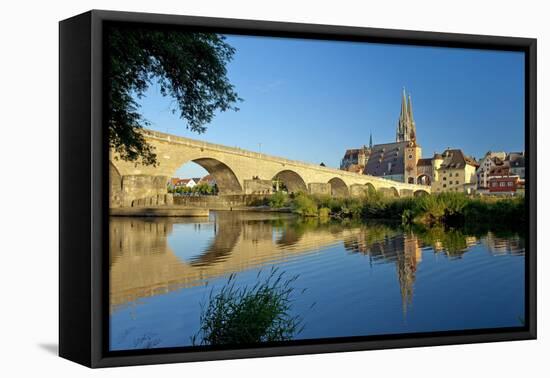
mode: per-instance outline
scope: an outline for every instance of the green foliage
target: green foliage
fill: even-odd
[[[330,209],[326,207],[323,207],[319,209],[318,214],[320,218],[328,218],[330,215]]]
[[[401,218],[401,222],[403,225],[407,225],[412,223],[414,219],[414,214],[412,210],[410,209],[405,209],[402,214]]]
[[[388,200],[384,197],[382,193],[369,188],[363,199],[362,204],[363,204],[362,211],[362,216],[365,218],[382,218],[386,217],[386,209],[388,204]],[[390,216],[386,218],[391,218]]]
[[[293,301],[292,296],[295,290],[292,285],[298,277],[284,278],[284,272],[279,273],[276,268],[272,270],[265,280],[258,280],[254,286],[238,288],[235,284],[235,274],[231,275],[226,285],[216,294],[211,290],[208,302],[202,309],[200,317],[200,330],[192,339],[192,345],[238,345],[289,340],[303,329],[302,320],[299,316],[291,315]]]
[[[491,199],[477,198],[470,201],[464,208],[464,217],[467,222],[486,223],[491,224],[497,222],[500,224],[525,224],[526,220],[525,215],[526,214],[525,207],[526,206],[524,197],[518,197],[499,199]]]
[[[361,198],[346,197],[340,198],[327,195],[310,195],[306,193],[300,193],[283,197],[296,213],[308,217],[322,216],[343,219],[349,218],[382,219],[400,222],[405,225],[420,224],[427,226],[445,225],[450,226],[457,226],[479,224],[493,224],[497,221],[509,223],[519,227],[525,223],[525,203],[523,197],[503,198],[480,197],[474,198],[462,193],[444,193],[414,197],[397,198],[393,197],[385,197],[382,193],[370,190]],[[277,207],[282,194],[277,196],[270,204],[271,207]]]
[[[200,183],[193,187],[194,192],[199,194],[202,195],[212,195],[217,194],[217,186],[213,186],[206,183]]]
[[[442,193],[440,194],[417,197],[413,207],[413,211],[416,216],[415,221],[426,224],[447,223],[456,222],[457,220],[462,221],[464,208],[471,199],[466,194],[460,193]]]
[[[235,49],[225,42],[225,36],[213,33],[181,32],[169,30],[155,30],[133,26],[109,27],[107,45],[108,56],[107,75],[108,80],[107,117],[110,145],[124,160],[138,162],[148,165],[156,165],[156,156],[152,147],[145,140],[140,130],[149,124],[139,112],[140,106],[136,100],[142,98],[151,84],[156,81],[162,95],[172,97],[175,105],[171,112],[178,112],[181,118],[185,120],[190,130],[200,133],[206,131],[206,126],[213,118],[216,111],[239,110],[234,105],[240,99],[228,79],[226,65],[232,60]]]
[[[296,213],[306,217],[314,217],[318,216],[318,207],[316,203],[312,198],[312,197],[304,193],[300,193],[296,194],[293,199],[292,204],[293,209]]]
[[[443,193],[441,194],[421,197],[414,208],[414,211],[417,216],[416,223],[433,224],[440,223],[450,225],[469,223],[487,224],[502,223],[509,223],[516,226],[524,224],[525,220],[525,203],[523,197],[505,198],[482,197],[472,198],[460,193]]]
[[[319,216],[326,217],[331,216],[335,218],[350,218],[360,216],[362,212],[362,203],[360,199],[347,197],[343,198],[334,197],[327,195],[311,195],[301,192],[297,194],[289,196],[291,206],[297,214],[310,217]]]
[[[281,208],[286,206],[288,202],[288,195],[281,191],[272,194],[270,198],[268,203],[270,207],[275,208]]]
[[[218,195],[218,190],[217,185],[210,185],[206,183],[201,183],[191,187],[182,186],[174,188],[169,187],[167,192],[171,193],[191,195],[191,194],[196,195]]]

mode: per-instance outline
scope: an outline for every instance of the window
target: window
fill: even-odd
[[[504,182],[500,182],[500,187],[504,187],[506,183]]]
[[[443,179],[445,182],[447,178],[445,177],[443,177]]]
[[[446,184],[443,184],[443,188],[446,188]]]
[[[409,153],[408,158],[410,161],[413,157],[413,155],[411,154],[410,155]]]
[[[457,173],[456,172],[455,177],[458,177],[459,175],[459,173]]]
[[[496,182],[492,182],[491,185],[493,187],[497,187],[497,183]]]
[[[459,185],[459,181],[456,181],[456,185]]]
[[[513,185],[513,182],[509,182],[506,184],[510,187],[514,186]]]

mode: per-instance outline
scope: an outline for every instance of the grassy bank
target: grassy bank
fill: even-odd
[[[525,203],[523,197],[506,198],[484,197],[474,197],[459,193],[444,193],[417,197],[395,198],[384,197],[381,193],[372,191],[359,198],[337,198],[328,196],[300,193],[293,195],[287,195],[283,193],[275,193],[269,200],[269,205],[273,208],[289,207],[297,214],[307,217],[357,218],[368,219],[383,219],[397,221],[403,224],[418,224],[426,226],[445,225],[450,226],[470,224],[507,224],[511,226],[521,226],[525,224]]]

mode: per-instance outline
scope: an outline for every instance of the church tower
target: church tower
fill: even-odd
[[[416,143],[416,128],[413,114],[411,96],[407,96],[404,87],[403,89],[402,96],[401,109],[396,135],[396,142],[400,142],[409,141]]]
[[[408,97],[403,87],[401,111],[398,123],[396,142],[407,142],[407,143],[404,149],[404,175],[403,180],[405,183],[414,184],[418,182],[418,160],[422,157],[422,152],[421,148],[417,142],[416,135],[416,127],[413,114],[412,101],[409,93]]]

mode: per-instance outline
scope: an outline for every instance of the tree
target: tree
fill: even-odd
[[[235,49],[225,42],[225,37],[219,34],[163,30],[151,30],[147,28],[131,27],[112,27],[108,34],[108,100],[107,115],[110,145],[120,156],[123,160],[138,162],[148,165],[156,165],[156,155],[152,146],[147,144],[140,130],[150,124],[139,112],[140,106],[136,100],[144,97],[146,91],[155,80],[158,84],[162,95],[172,97],[175,101],[172,109],[173,113],[179,112],[180,117],[186,121],[186,128],[201,134],[206,131],[206,126],[213,118],[216,111],[238,110],[235,104],[241,100],[227,77],[226,64],[232,60]]]

